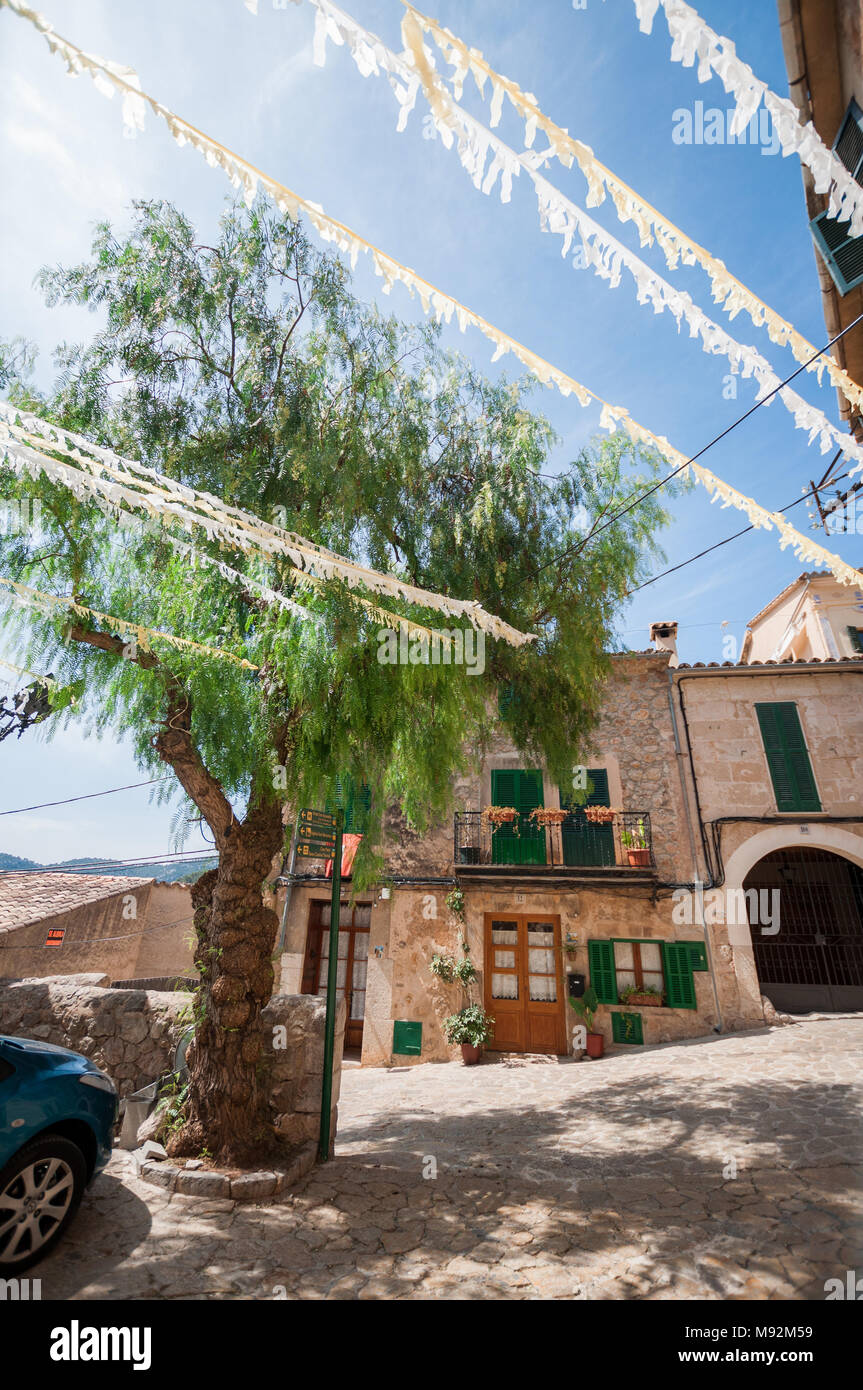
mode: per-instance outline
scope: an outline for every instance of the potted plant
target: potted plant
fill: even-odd
[[[465,1066],[479,1062],[482,1047],[493,1035],[494,1021],[479,1004],[470,1004],[458,1012],[446,1018],[442,1024],[448,1043],[460,1045]]]
[[[579,1018],[583,1020],[587,1030],[586,1049],[588,1056],[592,1058],[599,1058],[603,1056],[604,1050],[604,1038],[602,1034],[594,1031],[595,1014],[599,1003],[595,990],[591,985],[580,998],[569,996],[569,1002]]]
[[[662,992],[651,986],[643,986],[629,985],[619,991],[619,1003],[640,1007],[661,1006],[663,1002]]]
[[[612,823],[617,812],[612,808],[605,806],[589,806],[585,808],[585,815],[588,822],[592,824],[598,824],[603,825]]]
[[[647,833],[644,821],[640,817],[634,828],[624,829],[621,833],[621,842],[626,850],[629,866],[650,866],[650,851]]]
[[[529,819],[533,820],[538,826],[556,826],[561,825],[570,813],[565,808],[541,807],[535,807],[530,813]]]
[[[508,824],[513,825],[517,835],[518,833],[518,821],[519,813],[516,807],[498,806],[488,806],[483,809],[482,816],[484,822],[491,825],[493,833],[500,825]]]

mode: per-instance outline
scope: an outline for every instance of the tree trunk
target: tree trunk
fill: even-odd
[[[220,856],[219,867],[204,875],[192,889],[197,940],[196,961],[202,980],[195,998],[196,1031],[188,1056],[190,1079],[183,1126],[168,1142],[169,1153],[178,1156],[199,1156],[204,1149],[220,1164],[241,1166],[260,1159],[279,1144],[270,1120],[267,1087],[262,1082],[260,1065],[266,1054],[260,1013],[271,997],[273,984],[272,956],[278,925],[277,915],[263,904],[262,884],[283,841],[281,807],[275,802],[251,811],[243,823],[235,822]]]

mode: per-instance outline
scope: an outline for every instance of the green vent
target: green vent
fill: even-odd
[[[612,1017],[612,1037],[614,1043],[633,1045],[644,1045],[642,1019],[640,1014],[613,1012]]]
[[[420,1056],[422,1049],[422,1023],[410,1021],[394,1021],[392,1050],[393,1054],[410,1055]]]

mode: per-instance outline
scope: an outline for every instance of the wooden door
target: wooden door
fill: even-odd
[[[344,1044],[346,1048],[358,1048],[362,1045],[371,908],[371,904],[357,904],[353,907],[343,900],[341,907],[338,942],[337,999],[346,998],[347,1006]],[[329,962],[330,918],[330,903],[313,902],[307,941],[302,991],[326,997]]]
[[[494,1039],[489,1045],[494,1050],[562,1054],[566,1052],[566,1027],[559,917],[540,913],[525,914],[485,914],[485,1010],[495,1018]]]

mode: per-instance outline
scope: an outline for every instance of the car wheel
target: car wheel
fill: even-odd
[[[42,1258],[51,1250],[71,1221],[78,1207],[86,1185],[87,1171],[84,1155],[74,1143],[60,1135],[47,1134],[22,1148],[0,1173],[0,1270],[8,1272],[22,1271]]]

